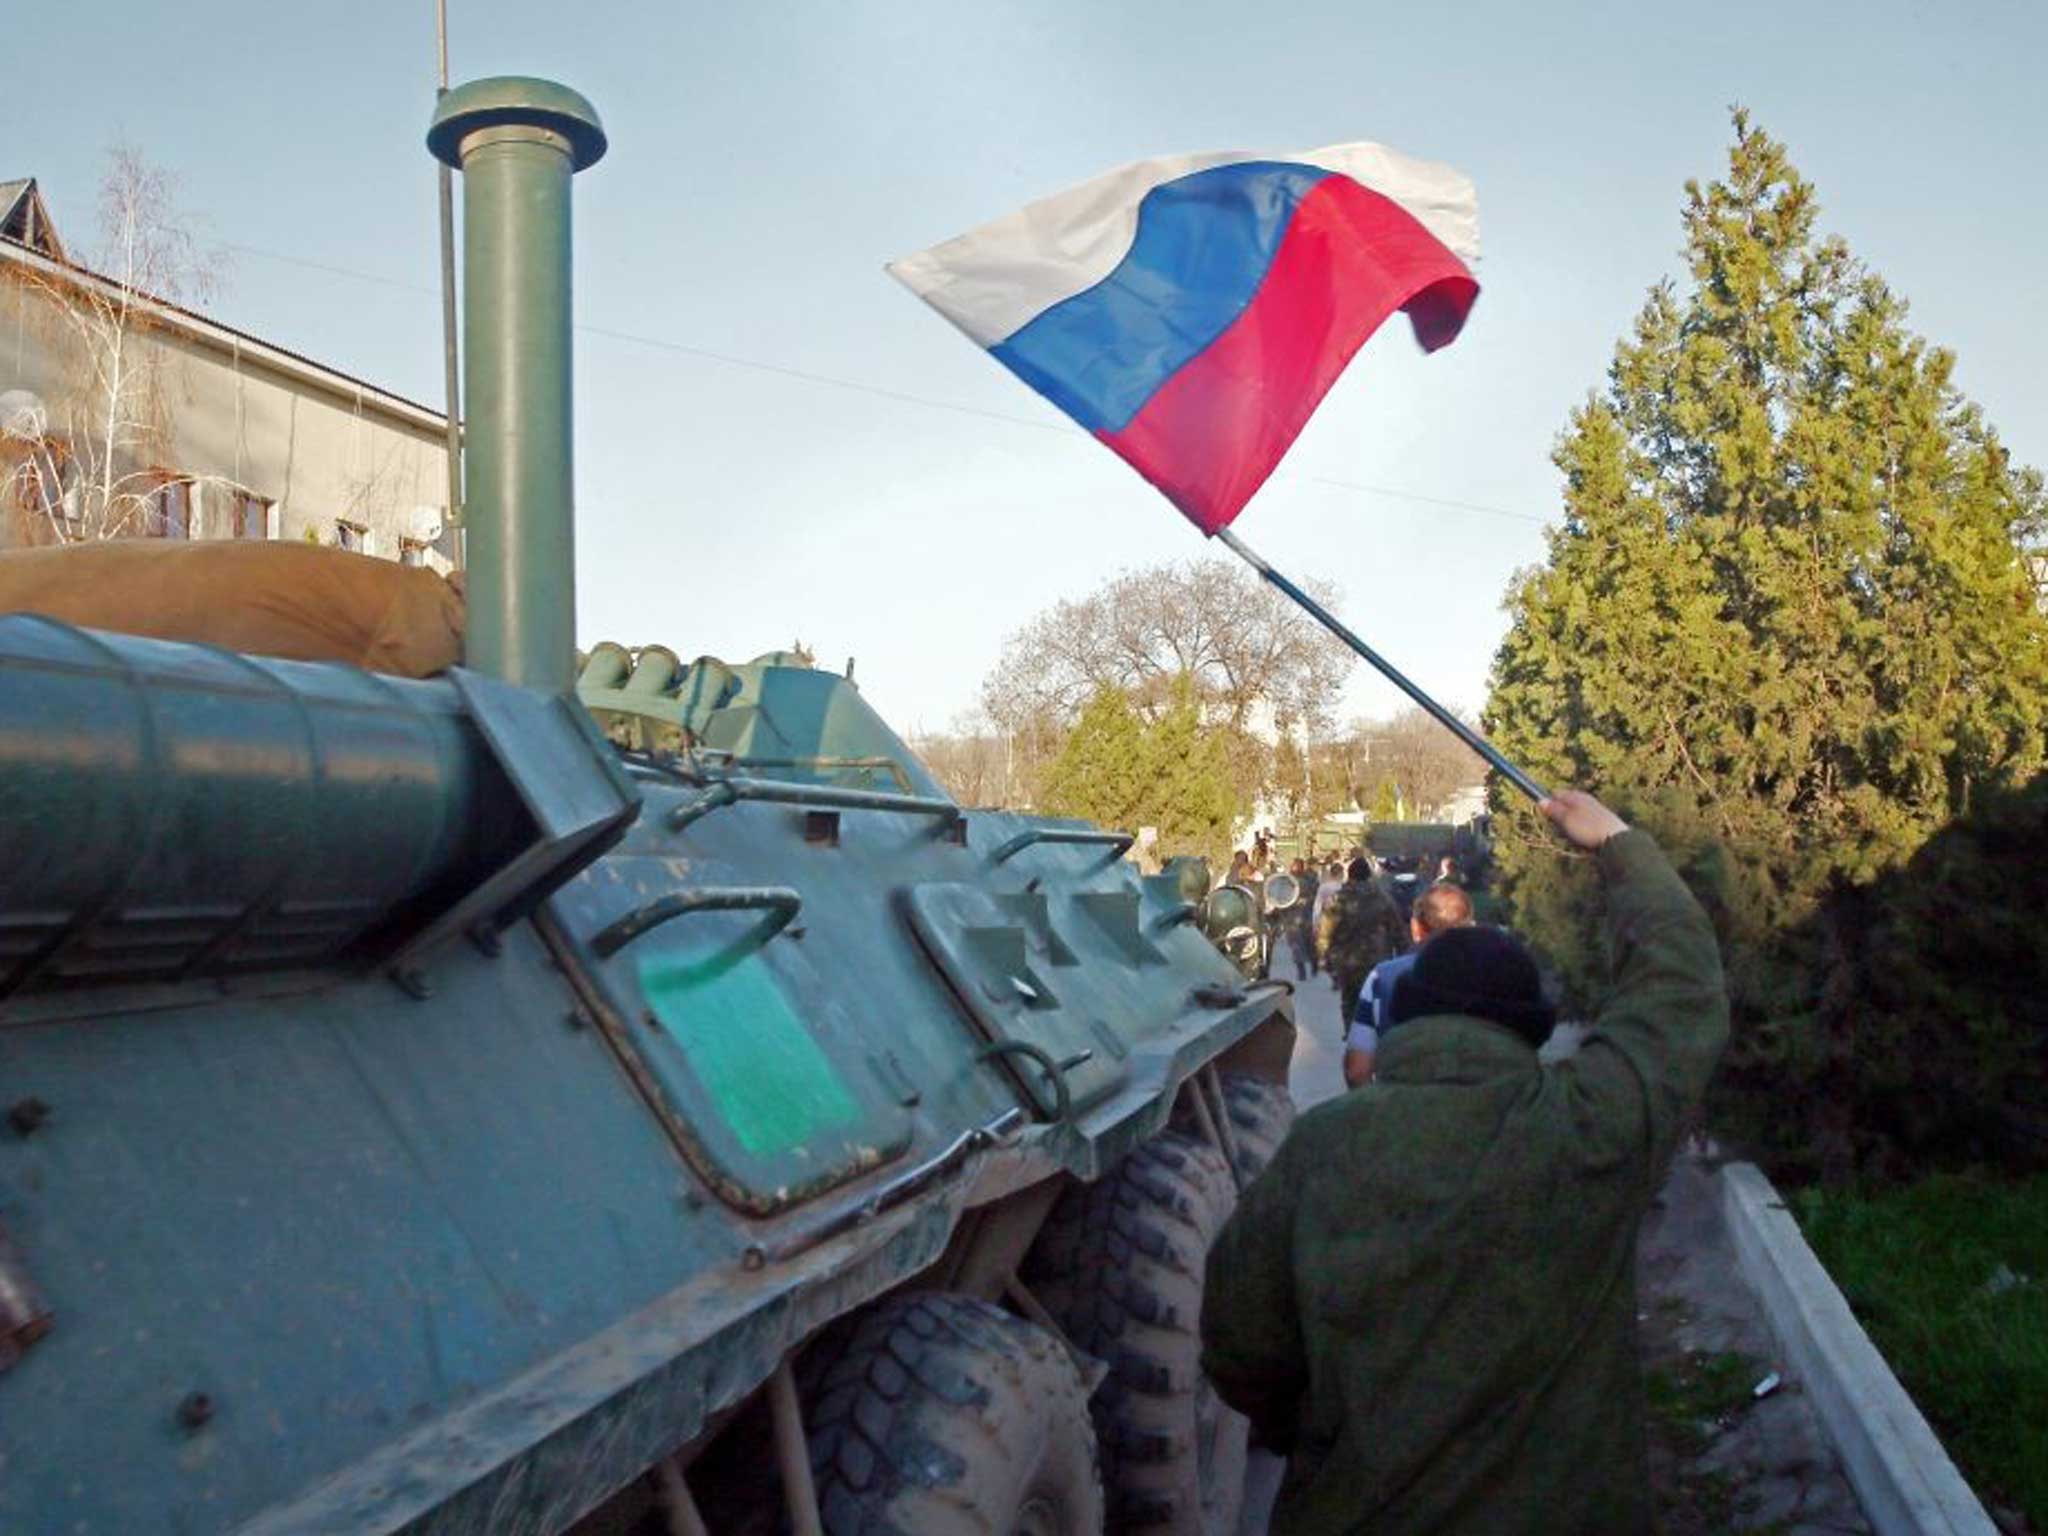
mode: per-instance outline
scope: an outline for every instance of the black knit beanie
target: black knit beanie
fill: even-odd
[[[1541,1045],[1553,1028],[1556,1015],[1544,997],[1539,970],[1526,948],[1510,934],[1497,927],[1475,926],[1445,930],[1432,937],[1419,950],[1414,964],[1397,978],[1390,1002],[1390,1018],[1393,1026],[1431,1014],[1466,1014],[1507,1026],[1532,1045]]]

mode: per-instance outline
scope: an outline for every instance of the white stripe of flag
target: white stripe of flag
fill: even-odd
[[[1469,177],[1447,165],[1413,158],[1374,143],[1357,142],[1280,155],[1237,151],[1162,157],[1134,162],[1042,199],[958,237],[888,264],[887,270],[983,348],[998,345],[1050,307],[1093,286],[1114,271],[1136,239],[1139,205],[1153,187],[1215,166],[1265,160],[1313,165],[1348,177],[1398,203],[1468,264],[1476,263],[1479,253],[1477,198]]]

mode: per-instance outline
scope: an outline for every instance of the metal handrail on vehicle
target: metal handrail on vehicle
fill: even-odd
[[[739,797],[728,784],[720,783],[696,799],[678,807],[670,813],[667,824],[670,831],[680,831],[705,815],[737,801]]]
[[[1055,1095],[1054,1124],[1065,1124],[1072,1120],[1073,1110],[1071,1091],[1064,1074],[1094,1059],[1093,1049],[1084,1049],[1063,1061],[1055,1058],[1040,1045],[1023,1039],[1009,1038],[992,1043],[978,1053],[977,1060],[985,1062],[998,1060],[1009,1055],[1021,1055],[1038,1065],[1044,1073]]]
[[[1120,857],[1137,841],[1134,834],[1119,831],[1042,828],[1035,828],[1016,835],[999,846],[992,855],[992,862],[1000,864],[1027,848],[1039,844],[1052,844],[1111,847],[1115,857]]]
[[[678,917],[700,912],[764,910],[770,914],[758,930],[757,942],[765,942],[793,921],[802,907],[800,893],[789,887],[707,887],[678,891],[639,906],[600,930],[589,943],[598,958],[607,958],[651,929]]]
[[[723,749],[699,747],[694,750],[698,756],[719,758],[735,767],[750,769],[789,769],[818,772],[856,771],[869,772],[879,770],[887,772],[906,794],[912,791],[910,777],[900,763],[887,756],[760,756],[736,753]]]
[[[742,1264],[751,1270],[790,1259],[841,1233],[877,1219],[947,1175],[977,1151],[1004,1144],[1006,1138],[1022,1127],[1027,1117],[1021,1106],[1010,1106],[984,1125],[962,1132],[932,1157],[888,1181],[858,1204],[842,1210],[817,1225],[800,1230],[773,1247],[755,1244],[743,1251]]]
[[[864,811],[931,817],[953,823],[964,819],[964,812],[954,802],[940,798],[751,778],[678,774],[708,785],[705,795],[672,811],[668,823],[671,830],[679,830],[713,810],[743,800],[825,809]]]

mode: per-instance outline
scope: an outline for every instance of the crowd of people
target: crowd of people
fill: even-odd
[[[1354,846],[1344,859],[1292,858],[1284,870],[1275,869],[1270,840],[1262,831],[1234,854],[1224,882],[1251,891],[1266,914],[1269,948],[1267,964],[1283,950],[1293,963],[1297,980],[1326,973],[1338,990],[1342,1017],[1354,1029],[1381,1029],[1393,979],[1412,956],[1411,948],[1449,927],[1471,925],[1474,905],[1461,883],[1457,860],[1449,853],[1419,860],[1411,873]],[[1380,981],[1379,1001],[1371,1016],[1360,1017],[1360,1007],[1379,966],[1393,961]],[[1370,1057],[1374,1038],[1362,1034],[1350,1043]],[[1275,900],[1268,893],[1279,881],[1285,878],[1285,897]]]

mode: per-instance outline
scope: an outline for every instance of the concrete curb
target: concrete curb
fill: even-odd
[[[1788,1360],[1803,1383],[1878,1536],[1998,1536],[1998,1529],[1853,1315],[1842,1294],[1819,1263],[1773,1185],[1755,1165],[1731,1163],[1721,1173],[1723,1215],[1741,1265]]]

